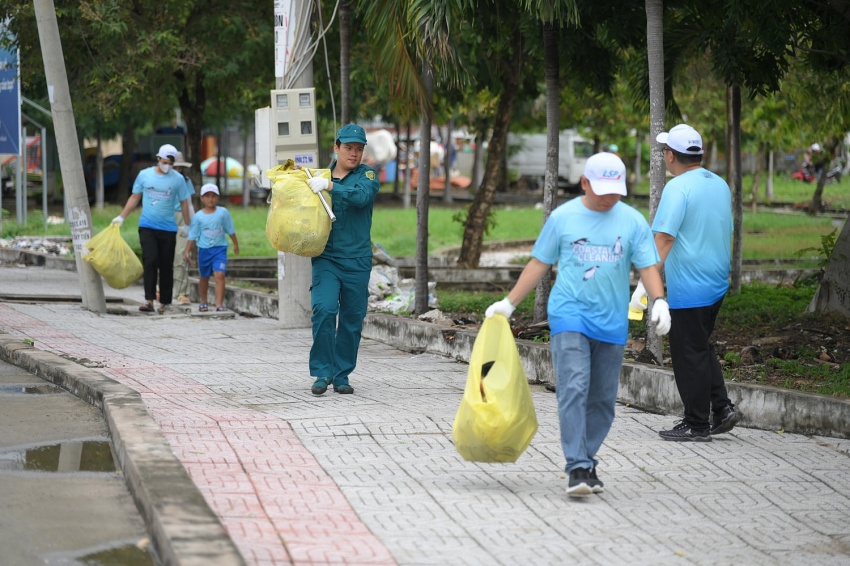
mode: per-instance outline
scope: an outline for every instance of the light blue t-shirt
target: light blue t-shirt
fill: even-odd
[[[142,211],[138,227],[177,232],[177,225],[174,219],[174,210],[179,207],[180,202],[191,197],[183,176],[174,170],[165,175],[156,172],[157,167],[153,166],[140,171],[134,183],[132,193],[142,193]]]
[[[608,212],[593,211],[584,205],[581,198],[576,198],[556,208],[547,220],[532,250],[532,256],[547,264],[558,264],[558,274],[548,302],[549,327],[552,334],[569,331],[581,333],[592,339],[615,344],[625,344],[628,331],[627,311],[630,298],[630,272],[632,264],[639,269],[653,265],[660,260],[647,221],[638,211],[620,201]]]
[[[235,233],[235,227],[229,211],[225,208],[217,206],[215,212],[207,214],[203,209],[195,213],[192,219],[187,239],[195,241],[199,248],[208,248],[228,245],[226,235],[231,235]]]
[[[190,199],[195,193],[195,189],[193,184],[190,178],[184,175],[184,179],[188,193]],[[180,212],[182,208],[180,202],[175,205],[174,212]]]
[[[664,263],[669,307],[676,309],[693,308],[712,305],[722,298],[727,292],[730,269],[731,239],[733,228],[731,192],[726,182],[715,174],[703,168],[698,168],[686,172],[670,180],[664,188],[652,226],[652,232],[664,232],[674,237],[675,241]]]

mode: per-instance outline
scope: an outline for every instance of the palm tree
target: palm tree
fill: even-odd
[[[417,252],[415,274],[416,279],[414,312],[423,313],[428,309],[428,199],[430,159],[429,153],[433,115],[433,87],[435,79],[439,78],[449,83],[458,81],[458,66],[449,63],[458,60],[451,37],[463,20],[463,14],[472,12],[471,0],[411,0],[404,2],[393,0],[362,0],[360,5],[372,35],[377,70],[386,77],[395,100],[399,116],[405,119],[419,112],[421,116],[419,173],[417,191]]]
[[[663,0],[645,0],[647,23],[647,55],[648,65],[650,117],[650,222],[653,220],[658,206],[666,175],[662,151],[654,142],[656,136],[664,130],[665,97],[664,84],[665,80],[663,38]],[[662,360],[661,338],[654,332],[654,323],[649,321],[650,328],[647,332],[647,349],[659,364]],[[648,305],[648,313],[652,305]]]

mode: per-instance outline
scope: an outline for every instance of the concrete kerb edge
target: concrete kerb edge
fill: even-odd
[[[733,402],[741,408],[741,425],[758,429],[843,438],[850,438],[850,401],[812,394],[755,385],[727,382],[727,389]],[[382,313],[369,313],[364,322],[362,337],[385,343],[404,351],[419,353],[425,352],[439,354],[468,363],[477,332]],[[681,414],[683,409],[671,369],[641,363],[627,362],[623,364],[618,393],[618,401],[640,409],[663,414]],[[554,385],[555,381],[547,345],[518,340],[517,345],[527,377],[531,383]]]
[[[171,565],[244,565],[244,561],[216,515],[212,511],[180,462],[171,450],[165,436],[148,412],[139,393],[97,372],[54,354],[37,349],[10,335],[0,332],[0,359],[26,370],[61,387],[77,397],[99,408],[104,415],[125,480],[144,519],[161,563]]]

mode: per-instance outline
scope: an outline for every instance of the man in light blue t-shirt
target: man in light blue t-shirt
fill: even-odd
[[[676,441],[711,441],[711,435],[729,432],[740,418],[728,396],[715,348],[709,341],[728,286],[732,227],[731,190],[724,180],[701,166],[703,150],[701,135],[689,125],[681,124],[657,136],[657,141],[664,145],[664,162],[673,177],[665,186],[652,226],[658,251],[665,271],[672,326],[669,336],[671,354],[676,384],[684,406],[684,418],[671,429],[659,432],[662,439]],[[634,308],[644,308],[640,299],[646,293],[639,283],[630,304]],[[709,421],[710,411],[714,417]]]
[[[159,312],[163,313],[172,309],[173,279],[173,265],[178,227],[174,217],[175,206],[179,205],[185,225],[178,229],[185,235],[188,233],[190,192],[182,175],[173,169],[178,151],[172,144],[163,144],[157,153],[157,165],[140,171],[134,183],[131,195],[121,213],[113,219],[113,223],[123,224],[124,219],[141,203],[142,210],[139,222],[139,234],[144,272],[145,303],[138,309],[142,312],[153,312],[158,279],[160,294],[159,299],[161,304]]]
[[[489,317],[500,314],[510,318],[516,306],[534,289],[551,266],[558,263],[557,278],[549,298],[550,353],[557,380],[556,389],[562,448],[569,477],[566,493],[572,497],[604,492],[603,482],[598,478],[596,455],[614,421],[616,397],[628,330],[627,307],[631,266],[638,268],[654,301],[651,317],[659,334],[666,334],[670,327],[669,308],[663,297],[663,284],[656,266],[659,259],[648,223],[638,211],[619,201],[626,193],[626,167],[616,154],[604,152],[593,155],[587,160],[581,182],[585,194],[558,207],[547,219],[532,251],[532,257],[507,297],[489,307],[484,314]]]

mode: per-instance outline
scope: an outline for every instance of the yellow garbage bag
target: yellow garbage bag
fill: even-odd
[[[500,314],[485,319],[474,342],[464,394],[453,424],[452,433],[456,449],[465,460],[477,462],[515,462],[529,445],[538,428],[538,424],[528,381],[522,366],[517,347],[507,319]]]
[[[105,280],[110,287],[117,289],[126,288],[140,278],[143,274],[143,265],[132,249],[121,236],[120,227],[117,223],[113,223],[85,243],[85,247],[90,251],[83,259],[91,264],[94,268]]]
[[[306,257],[314,257],[320,255],[325,248],[331,229],[331,220],[317,195],[312,191],[307,183],[308,177],[306,169],[292,169],[290,163],[270,169],[265,173],[274,183],[271,193],[270,204],[266,227],[266,236],[271,245],[279,251],[291,253]],[[310,169],[311,175],[331,179],[331,172],[327,169]],[[330,208],[331,194],[325,191],[323,195]]]

